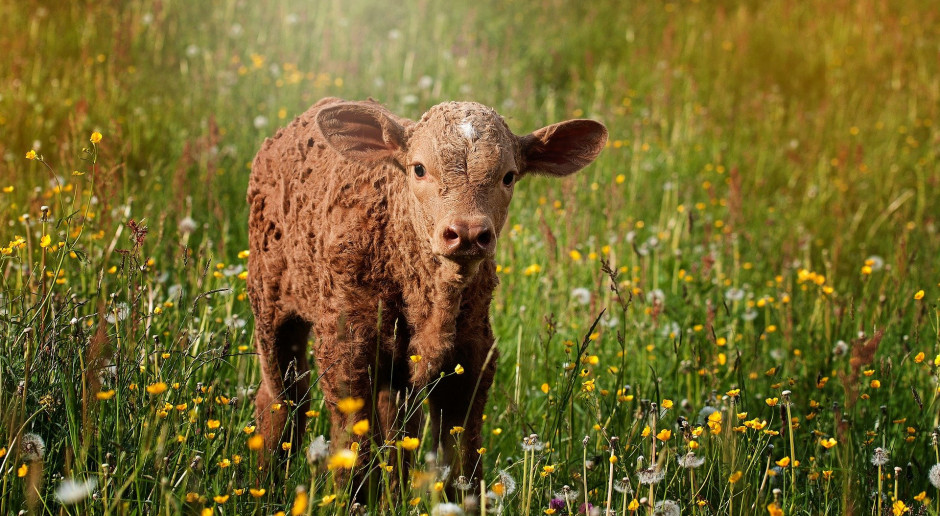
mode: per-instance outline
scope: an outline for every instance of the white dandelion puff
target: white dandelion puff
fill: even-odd
[[[97,486],[97,478],[90,477],[83,481],[78,481],[74,479],[66,479],[62,481],[55,491],[55,496],[58,501],[64,505],[69,505],[77,503],[89,497],[94,491]]]

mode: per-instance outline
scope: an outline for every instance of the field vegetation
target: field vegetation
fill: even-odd
[[[610,128],[610,145],[592,167],[561,183],[530,176],[520,183],[498,250],[500,280],[492,316],[501,356],[484,426],[483,485],[466,486],[441,472],[425,433],[375,444],[375,478],[367,509],[373,514],[764,514],[940,514],[940,234],[940,8],[919,0],[594,2],[497,0],[458,2],[340,0],[245,2],[27,0],[0,3],[0,270],[0,514],[334,514],[355,510],[348,485],[334,482],[336,470],[350,467],[348,454],[326,452],[317,436],[328,435],[328,411],[316,389],[302,447],[266,458],[254,432],[253,393],[260,379],[252,341],[253,316],[245,293],[247,233],[245,194],[252,157],[264,139],[322,97],[375,98],[411,118],[444,99],[473,100],[497,107],[518,134],[567,118],[594,117]],[[418,450],[420,459],[408,479],[386,458],[395,446]]]

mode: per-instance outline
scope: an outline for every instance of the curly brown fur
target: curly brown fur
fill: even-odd
[[[376,444],[416,432],[416,420],[404,416],[422,411],[406,405],[415,403],[414,393],[427,386],[435,448],[456,473],[478,479],[483,411],[497,365],[488,311],[497,279],[493,257],[495,243],[506,220],[515,180],[530,172],[560,176],[570,174],[591,162],[607,142],[606,128],[596,122],[578,119],[550,126],[523,137],[514,135],[494,110],[475,103],[452,102],[433,107],[417,122],[397,117],[374,101],[354,102],[325,98],[265,142],[254,160],[248,193],[250,248],[248,290],[255,315],[255,338],[263,378],[256,400],[256,422],[270,449],[289,439],[299,443],[309,402],[310,378],[306,346],[311,328],[317,340],[314,353],[319,371],[319,383],[331,412],[332,446],[348,446],[350,438],[360,441],[360,464],[366,464],[370,438]],[[363,410],[347,416],[336,408],[337,401],[348,396],[366,401]],[[460,444],[461,457],[455,456],[448,430],[465,425]],[[349,432],[351,424],[367,418],[373,433],[358,437]],[[441,373],[451,373],[459,363],[465,372],[440,379]]]

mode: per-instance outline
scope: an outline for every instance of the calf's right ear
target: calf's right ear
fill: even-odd
[[[380,109],[369,105],[354,103],[340,103],[323,109],[316,115],[316,123],[330,146],[347,159],[374,162],[394,158],[399,155],[405,146],[404,128]]]

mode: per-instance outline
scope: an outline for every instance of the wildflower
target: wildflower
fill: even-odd
[[[585,305],[589,303],[591,296],[591,292],[586,288],[582,287],[578,287],[571,291],[571,297],[581,305]]]
[[[879,447],[875,449],[871,459],[872,464],[875,466],[881,466],[885,464],[889,461],[889,454],[884,448]]]
[[[923,352],[919,352],[914,358],[914,362],[919,364],[920,363],[925,359],[925,355]]]
[[[630,512],[635,512],[639,509],[639,504],[638,500],[634,498],[629,504],[627,508]]]
[[[257,426],[251,425],[246,425],[243,429],[244,432],[249,435],[253,433],[255,431],[256,427]]]
[[[207,423],[207,427],[210,429],[216,429],[220,427],[221,422],[218,420],[214,420],[210,419]]]
[[[661,404],[662,409],[670,409],[674,406],[674,402],[672,400],[668,399],[664,399]]]
[[[26,153],[25,157],[29,160],[33,160],[37,159],[37,155],[35,151],[36,150],[31,150]]]
[[[51,236],[47,234],[48,235],[43,235],[40,240],[40,247],[43,248],[49,247],[51,243]]]
[[[92,494],[97,486],[97,477],[91,477],[80,482],[70,478],[62,481],[55,491],[55,496],[58,501],[64,505],[70,505],[82,501]]]
[[[767,506],[767,510],[770,516],[784,516],[783,510],[778,507],[775,502],[773,502]]]
[[[218,462],[218,466],[223,469],[231,466],[231,460],[227,458],[225,458]]]
[[[468,491],[471,489],[472,485],[467,477],[463,475],[459,475],[453,484],[455,488],[461,491]]]
[[[167,384],[161,381],[147,386],[146,389],[147,393],[151,395],[158,395],[164,393],[168,388]]]
[[[400,442],[399,440],[399,445],[404,449],[410,451],[417,449],[420,443],[419,439],[415,437],[411,437],[405,436]]]
[[[258,498],[262,497],[266,493],[266,489],[262,488],[252,488],[248,490],[252,497]]]
[[[928,478],[930,482],[935,488],[940,489],[940,464],[934,464],[930,469],[928,474]]]
[[[501,485],[503,493],[501,496],[508,496],[515,492],[517,485],[514,479],[507,471],[503,470],[499,470],[498,474],[499,476],[499,481],[494,487],[494,492],[497,485]]]
[[[782,468],[788,467],[791,461],[789,456],[787,456],[777,461],[775,461],[776,464]]]
[[[457,363],[454,370],[455,374],[460,375],[462,375],[465,371],[464,367],[462,365],[458,364]]]
[[[904,502],[900,500],[896,500],[892,506],[892,512],[894,516],[900,516],[911,510]]]
[[[102,134],[98,131],[94,131],[91,135],[90,140],[91,143],[96,144],[100,142],[102,138]]]
[[[323,507],[330,504],[336,499],[336,495],[335,494],[333,495],[327,495],[322,498],[318,505],[319,507]]]
[[[411,354],[410,359],[413,363],[417,363],[421,361],[423,357],[420,355],[419,355],[415,354],[417,355],[412,355]]]
[[[820,443],[823,447],[827,449],[831,449],[833,447],[837,444],[837,441],[833,438],[829,438],[827,439],[822,439],[821,438]]]
[[[431,516],[463,516],[464,512],[462,508],[458,505],[453,503],[440,503],[433,508],[431,512]]]
[[[554,492],[554,497],[564,503],[577,501],[578,499],[579,492],[570,488],[569,486],[565,485],[560,492]]]
[[[292,516],[299,516],[306,513],[308,502],[308,496],[306,490],[303,486],[298,486],[296,490],[294,501],[290,512]]]
[[[337,404],[337,408],[343,413],[348,415],[356,412],[360,410],[364,407],[365,403],[361,398],[354,398],[348,397],[340,400]]]
[[[768,406],[773,407],[777,405],[779,401],[780,400],[776,397],[772,397],[774,398],[767,398],[765,401]]]
[[[733,389],[726,392],[726,395],[732,398],[737,398],[740,394],[740,389]]]
[[[733,484],[739,481],[743,474],[740,470],[739,470],[731,474],[728,479],[729,483]]]
[[[29,470],[28,464],[24,463],[17,469],[17,477],[22,478],[26,476]]]
[[[667,429],[663,429],[663,430],[656,434],[656,438],[663,442],[667,441],[671,438],[672,432],[671,430]]]
[[[329,452],[329,444],[322,435],[314,439],[307,448],[306,455],[308,462],[312,464],[320,461],[327,457]]]
[[[281,445],[282,450],[286,451],[290,451],[292,444],[291,442],[283,442]]]
[[[115,394],[115,390],[111,389],[106,391],[100,391],[96,393],[96,399],[104,401],[112,399]]]
[[[43,459],[45,449],[45,444],[43,439],[38,434],[32,433],[27,433],[22,436],[20,444],[20,459],[26,462],[31,462]]]
[[[687,454],[678,458],[678,462],[681,468],[697,468],[703,465],[705,461],[705,458],[696,456],[694,452],[688,452]]]
[[[340,468],[345,469],[351,469],[355,464],[357,458],[356,453],[348,449],[343,449],[334,454],[329,458],[328,467],[331,470]]]
[[[464,432],[465,428],[461,426],[455,426],[450,429],[449,433],[452,435],[458,435]]]
[[[655,516],[680,516],[681,512],[679,506],[675,501],[669,500],[664,500],[656,502],[653,514]]]
[[[369,420],[364,419],[355,423],[352,428],[353,433],[359,436],[366,434],[369,430]]]
[[[663,480],[665,475],[665,472],[655,465],[647,469],[642,469],[637,473],[640,484],[649,485],[656,484]]]
[[[914,295],[914,299],[916,300],[920,300],[924,298],[925,292],[924,290],[918,290]]]
[[[253,451],[258,451],[262,449],[264,444],[264,438],[260,435],[252,435],[248,440],[247,444],[249,449]]]
[[[229,499],[230,495],[225,494],[227,495],[217,495],[213,497],[213,500],[218,504],[223,504]]]
[[[536,434],[532,434],[529,436],[523,438],[522,447],[524,451],[540,451],[544,449],[544,443],[540,442]]]

